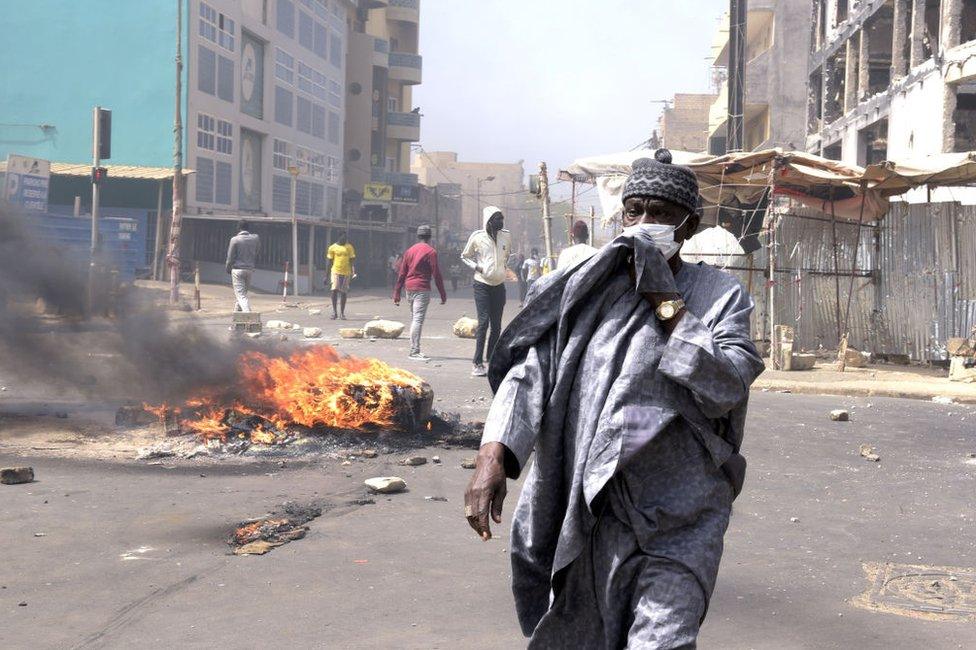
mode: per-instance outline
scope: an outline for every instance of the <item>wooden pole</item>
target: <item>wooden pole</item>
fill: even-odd
[[[181,231],[183,206],[182,201],[182,159],[183,155],[182,146],[183,129],[182,124],[182,73],[183,69],[182,52],[183,0],[177,0],[177,18],[175,66],[176,70],[174,136],[174,161],[172,187],[172,217],[170,226],[169,245],[167,262],[171,269],[170,280],[170,303],[175,304],[179,301]]]
[[[549,187],[546,162],[540,163],[540,187],[542,203],[543,230],[546,255],[550,262],[550,268],[554,268],[553,261],[553,245],[551,227],[550,200]]]
[[[314,278],[315,272],[314,259],[315,237],[315,225],[311,223],[309,225],[308,250],[308,277],[309,281],[308,288],[308,295],[310,296],[314,294]]]
[[[590,216],[589,220],[590,230],[590,239],[589,243],[591,246],[595,246],[596,239],[595,236],[595,207],[590,205]]]
[[[164,218],[162,210],[162,199],[164,188],[164,181],[160,181],[158,186],[157,199],[157,213],[155,229],[154,247],[152,267],[152,279],[155,281],[160,279],[160,258],[161,252],[164,248],[163,243],[163,224]]]
[[[194,277],[194,289],[195,307],[197,311],[201,310],[200,276],[200,267],[199,262],[195,262]]]
[[[833,195],[835,191],[831,188],[830,196],[831,214],[832,245],[833,251],[833,261],[835,282],[836,319],[837,337],[839,344],[842,337],[842,324],[840,290],[840,282],[838,256],[836,222],[836,217],[834,200]]]

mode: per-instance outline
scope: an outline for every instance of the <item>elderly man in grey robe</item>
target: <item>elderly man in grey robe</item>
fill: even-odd
[[[489,378],[495,393],[474,473],[465,496],[465,517],[482,539],[491,539],[490,518],[500,524],[507,479],[518,479],[535,451],[514,516],[510,553],[517,613],[530,648],[693,648],[714,587],[733,501],[742,486],[746,463],[740,453],[749,387],[765,367],[750,338],[751,297],[733,277],[709,266],[683,263],[678,255],[682,244],[697,231],[699,186],[691,169],[672,164],[670,151],[658,150],[654,159],[637,160],[623,192],[625,232],[585,263],[548,275],[535,285],[528,305],[504,332],[491,362]]]

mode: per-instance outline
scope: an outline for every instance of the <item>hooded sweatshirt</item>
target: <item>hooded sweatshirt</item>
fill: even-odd
[[[474,280],[490,286],[497,286],[503,284],[506,278],[507,264],[511,249],[511,233],[504,229],[498,231],[495,240],[487,232],[487,223],[493,215],[502,211],[498,207],[490,206],[483,210],[483,228],[472,233],[461,255],[462,261],[470,268],[475,271]]]

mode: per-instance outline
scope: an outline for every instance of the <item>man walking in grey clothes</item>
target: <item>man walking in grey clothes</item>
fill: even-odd
[[[259,236],[248,231],[249,226],[246,221],[240,220],[237,227],[239,233],[231,239],[229,244],[225,268],[227,273],[231,275],[233,288],[236,300],[236,306],[235,311],[246,312],[251,312],[248,295],[252,275],[254,270],[260,243]]]

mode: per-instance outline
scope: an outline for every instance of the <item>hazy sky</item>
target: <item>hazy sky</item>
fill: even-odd
[[[424,83],[416,89],[415,102],[424,116],[421,145],[428,151],[456,150],[463,160],[509,162],[524,160],[527,173],[535,173],[540,159],[556,170],[583,156],[629,149],[649,137],[662,106],[651,102],[670,97],[676,92],[703,92],[708,90],[707,55],[728,0],[421,0],[421,52],[424,58]]]

